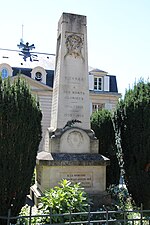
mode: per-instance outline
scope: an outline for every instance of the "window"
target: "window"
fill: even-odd
[[[93,103],[92,106],[92,112],[98,111],[103,109],[104,108],[104,104],[100,103]]]
[[[2,79],[5,79],[9,77],[7,76],[12,76],[13,72],[13,71],[10,65],[6,63],[2,63],[1,65],[0,63],[0,73],[2,77]]]
[[[103,88],[103,82],[102,77],[94,77],[94,90],[102,90]]]
[[[40,72],[36,72],[35,74],[35,78],[37,81],[41,81],[42,79],[42,73]]]
[[[46,70],[42,67],[38,66],[36,67],[34,67],[31,72],[31,78],[36,80],[36,81],[40,82],[44,84],[46,84],[46,80],[47,76]]]
[[[2,72],[2,79],[4,79],[8,77],[8,70],[5,68],[3,68],[1,74]]]

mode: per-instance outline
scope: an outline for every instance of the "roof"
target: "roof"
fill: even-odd
[[[35,86],[34,88],[36,87],[37,90],[37,86],[39,90],[39,86],[40,88],[41,89],[47,91],[52,91],[53,90],[52,87],[50,87],[47,85],[41,82],[35,80],[35,79],[27,77],[26,75],[22,74],[21,73],[20,77],[27,80],[28,84],[29,82],[32,87]],[[10,78],[13,80],[17,79],[17,76],[14,76]],[[32,89],[34,90],[35,90],[35,89]]]
[[[10,66],[14,68],[18,68],[22,71],[26,69],[27,70],[40,66],[44,68],[46,70],[54,70],[55,68],[55,55],[53,54],[46,53],[34,52],[37,57],[34,57],[32,63],[28,57],[26,61],[25,62],[21,55],[18,54],[22,52],[18,50],[4,49],[0,48],[0,62],[9,64]],[[97,72],[108,73],[104,71],[90,66],[89,66],[88,71],[91,72]]]
[[[111,75],[109,76],[110,78],[110,84],[109,82],[110,88],[110,92],[117,92],[118,93],[117,83],[116,76]]]
[[[36,56],[34,56],[32,62],[28,57],[26,61],[24,61],[23,56],[19,55],[19,52],[21,55],[21,51],[15,50],[4,49],[0,49],[0,62],[6,63],[8,64],[12,67],[19,68],[34,68],[38,66],[42,66],[45,70],[54,70],[55,66],[55,56],[51,54],[45,53],[40,53],[36,52],[32,53]]]
[[[106,73],[107,75],[108,72],[101,70],[97,68],[93,68],[92,70],[89,70],[89,73],[96,73],[94,72],[99,73]]]
[[[30,61],[30,58],[27,58],[26,61],[24,61],[23,56],[18,54],[21,54],[21,51],[16,50],[4,49],[0,49],[0,64],[2,63],[6,63],[10,65],[12,67],[13,71],[13,76],[15,76],[19,73],[21,73],[31,78],[31,73],[32,69],[39,66],[39,67],[43,67],[46,71],[47,75],[46,76],[46,85],[50,86],[48,87],[53,87],[54,74],[55,66],[55,54],[43,53],[34,52],[34,55],[37,55],[32,58],[32,61]],[[89,74],[93,74],[93,73],[97,74],[101,73],[110,77],[110,92],[118,92],[116,77],[117,76],[107,75],[109,74],[105,71],[101,70],[97,68],[93,68],[89,66]]]

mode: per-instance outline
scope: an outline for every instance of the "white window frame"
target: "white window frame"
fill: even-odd
[[[2,76],[2,71],[4,70],[8,71],[7,72],[7,77],[3,77],[5,78],[1,77],[4,79],[9,77],[8,76],[12,76],[13,71],[10,65],[6,63],[2,63],[1,65],[0,63],[0,72]]]
[[[31,78],[32,78],[38,81],[38,79],[36,77],[36,73],[39,73],[37,72],[41,73],[42,76],[40,80],[39,78],[39,82],[41,82],[45,84],[46,84],[46,76],[47,74],[44,68],[39,66],[38,66],[34,68],[33,68],[31,72]]]
[[[98,77],[94,76],[94,90],[98,91],[102,91],[103,89],[103,77]]]
[[[105,109],[105,104],[103,103],[92,103],[92,112],[96,112],[95,111],[97,112],[103,109],[104,107]]]

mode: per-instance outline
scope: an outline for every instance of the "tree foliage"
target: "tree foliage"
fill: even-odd
[[[112,184],[118,185],[117,184],[119,183],[120,173],[120,168],[118,162],[117,156],[116,155],[115,136],[114,128],[113,127],[112,116],[111,112],[105,109],[102,110],[97,112],[95,112],[93,113],[91,119],[91,126],[94,131],[96,136],[99,140],[99,153],[109,158],[110,160],[110,164],[106,169],[106,186],[108,187]]]
[[[130,89],[126,91],[124,99],[120,101],[118,106],[114,117],[115,121],[115,127],[118,138],[120,138],[120,144],[122,151],[123,163],[124,161],[125,179],[126,183],[129,192],[132,196],[135,202],[139,206],[142,202],[145,208],[150,208],[150,82],[145,83],[142,79],[136,84],[135,84],[133,89]]]
[[[11,208],[11,214],[15,216],[20,212],[22,206],[24,205],[27,193],[28,193],[35,165],[36,160],[36,156],[41,138],[41,121],[42,115],[38,105],[35,100],[32,96],[25,82],[19,78],[15,81],[12,84],[9,79],[3,81],[0,77],[0,179],[0,215],[7,215],[9,209]],[[2,225],[2,220],[0,222]]]

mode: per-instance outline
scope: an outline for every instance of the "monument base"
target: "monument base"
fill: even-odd
[[[40,201],[41,196],[43,195],[41,191],[38,189],[36,184],[34,184],[34,185],[30,187],[30,196],[35,206],[39,206],[38,205]]]
[[[31,193],[34,194],[35,202],[36,206],[38,204],[38,200],[44,191],[59,185],[60,180],[65,179],[69,180],[73,183],[81,183],[81,185],[89,195],[93,196],[100,195],[102,196],[106,189],[106,167],[109,163],[109,159],[99,154],[92,154],[86,153],[88,154],[77,153],[79,154],[73,153],[58,153],[40,152],[37,157],[36,168],[36,185],[31,187]]]

